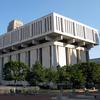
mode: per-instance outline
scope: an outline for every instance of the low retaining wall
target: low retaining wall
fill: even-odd
[[[51,97],[47,95],[39,96],[27,95],[28,96],[22,95],[0,95],[0,100],[51,100]]]

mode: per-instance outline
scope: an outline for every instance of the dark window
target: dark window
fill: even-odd
[[[96,43],[99,43],[99,39],[97,33],[95,33],[95,37]]]
[[[4,57],[2,57],[2,69],[4,66]]]
[[[50,48],[50,67],[52,67],[52,53],[51,46],[49,46]]]
[[[30,67],[30,51],[28,51],[28,64]]]
[[[49,17],[47,17],[47,31],[49,31]]]
[[[75,36],[75,25],[73,21],[73,33]]]
[[[38,30],[37,28],[37,33],[40,34],[40,21],[38,21],[37,24]]]
[[[18,60],[20,63],[20,53],[18,53]]]
[[[32,23],[32,37],[34,33],[34,25]]]
[[[36,33],[36,24],[34,22],[34,36]]]
[[[81,51],[77,50],[76,49],[77,57],[77,63],[81,62],[80,61],[80,56],[79,52]]]
[[[47,32],[47,27],[46,22],[47,24],[46,17],[45,20],[45,32]]]
[[[9,61],[11,61],[11,54],[9,57]]]
[[[68,55],[68,48],[67,47],[65,48],[66,54],[66,66],[68,63],[68,58],[69,60]]]
[[[63,19],[61,17],[61,30],[63,33]]]
[[[83,25],[83,28],[84,38],[86,38],[85,31],[85,27]]]
[[[92,33],[93,41],[95,41],[94,32],[92,29]]]
[[[36,22],[36,35],[38,32],[38,22]]]
[[[39,49],[40,55],[40,60],[39,60],[42,65],[42,48]]]
[[[1,68],[2,66],[1,71],[1,76],[3,79],[3,75],[2,72],[3,74],[4,62],[4,57],[2,57],[2,64]]]
[[[24,39],[23,38],[23,29],[21,28],[20,40]]]
[[[50,30],[52,30],[52,24],[51,15],[50,18]]]
[[[42,21],[40,21],[40,33],[42,33]]]

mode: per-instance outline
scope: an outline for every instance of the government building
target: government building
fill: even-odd
[[[98,30],[86,25],[71,19],[63,16],[56,13],[51,13],[47,15],[33,21],[27,24],[23,25],[23,23],[22,22],[18,20],[14,20],[10,22],[7,28],[7,33],[0,35],[0,81],[2,81],[2,69],[5,64],[6,63],[11,60],[16,61],[20,61],[25,63],[31,68],[33,64],[35,64],[36,61],[39,61],[43,66],[47,68],[51,67],[55,69],[58,65],[63,66],[67,64],[74,64],[82,62],[85,62],[89,60],[89,50],[96,45],[100,44],[99,43],[99,37]]]

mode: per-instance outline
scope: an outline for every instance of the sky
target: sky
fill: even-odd
[[[61,14],[65,16],[73,19],[88,25],[93,27],[99,30],[100,32],[100,0],[0,0],[0,34],[2,34],[6,32],[7,28],[9,22],[14,19],[18,19],[25,23],[31,22],[33,20],[48,14],[52,12],[55,12]],[[90,50],[90,58],[99,58],[100,56],[100,46],[95,46],[94,48]]]

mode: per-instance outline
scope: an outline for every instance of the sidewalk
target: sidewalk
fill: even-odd
[[[52,100],[100,100],[100,99],[95,99],[95,96],[93,95],[85,95],[83,94],[79,95],[81,94],[73,95],[72,94],[67,96],[62,96],[62,97],[59,95],[55,97],[52,97]]]

